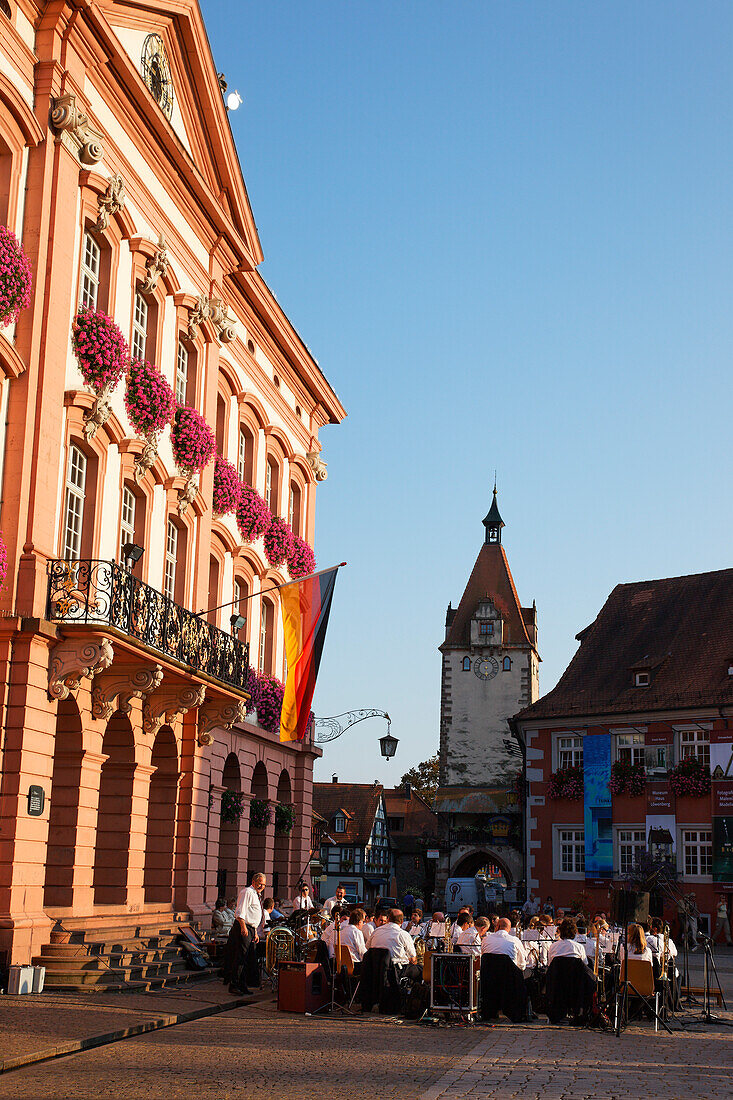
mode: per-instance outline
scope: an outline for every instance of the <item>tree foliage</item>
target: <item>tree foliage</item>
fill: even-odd
[[[439,785],[439,757],[437,753],[435,755],[413,767],[402,776],[401,784],[410,783],[413,789],[429,802],[433,799]]]

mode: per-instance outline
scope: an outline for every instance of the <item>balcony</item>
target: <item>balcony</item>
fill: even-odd
[[[86,626],[94,628],[110,628],[189,670],[215,679],[240,692],[244,692],[249,664],[249,646],[177,604],[157,590],[137,578],[127,569],[113,562],[88,560],[70,561],[55,560],[48,563],[49,580],[47,616],[50,621],[68,626]]]

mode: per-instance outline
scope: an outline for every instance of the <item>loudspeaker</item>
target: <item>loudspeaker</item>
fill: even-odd
[[[330,992],[324,979],[324,972],[319,964],[307,962],[283,961],[279,965],[278,984],[278,1010],[303,1014],[307,1012],[311,1013],[326,1004],[330,996]]]
[[[611,902],[611,917],[614,924],[623,925],[629,923],[640,923],[649,919],[649,906],[650,896],[649,892],[642,892],[618,888],[613,891]]]

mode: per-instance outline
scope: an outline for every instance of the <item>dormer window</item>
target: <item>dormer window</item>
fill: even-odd
[[[334,831],[337,833],[345,833],[345,818],[341,815],[337,815],[334,820]]]
[[[489,637],[493,635],[494,631],[494,624],[490,621],[484,620],[479,622],[479,633],[481,637]]]
[[[634,682],[635,686],[649,686],[650,682],[650,674],[646,671],[642,671],[634,673]]]

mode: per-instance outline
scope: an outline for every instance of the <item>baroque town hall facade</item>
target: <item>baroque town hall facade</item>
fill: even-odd
[[[201,13],[195,0],[133,4],[108,0],[81,3],[0,0],[0,221],[20,238],[33,270],[32,300],[15,327],[0,329],[0,453],[2,464],[2,531],[8,550],[8,577],[1,595],[0,951],[8,962],[26,962],[46,943],[55,920],[72,929],[170,920],[175,912],[206,919],[221,888],[233,894],[249,870],[264,870],[283,894],[293,888],[310,850],[313,744],[282,744],[249,714],[243,685],[250,645],[255,667],[282,678],[285,668],[276,589],[289,574],[268,564],[261,540],[245,541],[232,515],[217,516],[212,509],[213,462],[203,470],[198,488],[175,463],[167,431],[151,457],[130,426],[123,403],[124,382],[108,397],[110,410],[84,385],[70,342],[71,323],[81,303],[113,317],[137,357],[158,365],[181,403],[195,408],[215,430],[218,451],[300,537],[313,544],[316,483],[326,477],[318,431],[346,415],[340,402],[257,271],[262,254]],[[276,829],[274,813],[262,813],[262,803],[292,807],[294,827]],[[242,815],[221,815],[223,791],[241,796]],[[132,573],[120,556],[129,543],[145,548]],[[134,586],[138,599],[134,614],[122,614],[119,598]],[[49,574],[62,581],[50,599]],[[232,606],[247,621],[231,623]]]

